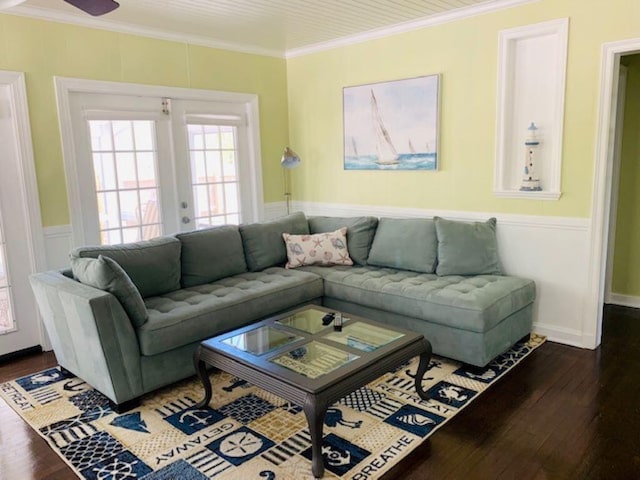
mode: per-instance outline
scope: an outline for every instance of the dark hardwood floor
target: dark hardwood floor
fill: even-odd
[[[603,341],[599,349],[590,351],[547,342],[471,405],[420,446],[385,478],[406,480],[429,479],[617,479],[640,479],[640,310],[608,305],[605,309]],[[26,423],[0,399],[0,480],[59,480],[77,478],[68,467]],[[52,366],[57,363],[52,353],[43,353],[0,365],[0,383]]]

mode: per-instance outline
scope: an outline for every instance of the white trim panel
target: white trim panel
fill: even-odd
[[[593,199],[591,215],[592,225],[590,232],[588,256],[591,260],[588,275],[588,292],[587,301],[583,308],[583,330],[593,343],[593,348],[600,344],[602,331],[603,305],[606,286],[606,267],[613,181],[613,172],[615,145],[615,136],[619,75],[620,55],[640,52],[640,37],[623,41],[607,43],[602,46],[602,52],[600,74],[600,95],[598,108],[593,185]]]
[[[540,200],[557,200],[561,195],[561,173],[563,128],[569,18],[564,18],[501,31],[499,38],[497,97],[497,129],[494,192],[498,197],[525,198]],[[540,143],[536,164],[536,169],[543,191],[519,191],[524,165],[527,128],[531,122],[535,122]]]
[[[69,267],[69,253],[73,247],[73,234],[71,225],[61,225],[63,226],[44,227],[45,248],[47,263],[47,269],[49,270]]]
[[[536,216],[480,212],[447,211],[307,202],[293,202],[292,211],[302,211],[308,215],[353,216],[369,215],[383,217],[429,218],[435,216],[462,221],[482,221],[495,216],[498,221],[497,236],[501,261],[507,274],[533,279],[536,283],[537,297],[534,307],[534,331],[544,334],[552,341],[585,348],[595,348],[593,335],[583,332],[582,306],[588,299],[588,282],[589,262],[585,261],[589,246],[590,222],[587,218]],[[278,203],[268,205],[275,216],[277,210],[282,216],[286,212]]]

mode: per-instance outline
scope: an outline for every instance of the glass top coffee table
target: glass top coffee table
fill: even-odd
[[[415,389],[422,399],[428,398],[422,386],[422,379],[428,367],[432,351],[430,342],[419,334],[351,315],[347,319],[345,314],[313,305],[279,315],[201,342],[194,354],[195,367],[205,391],[205,397],[197,406],[202,408],[208,405],[212,396],[212,389],[206,366],[212,366],[236,376],[302,407],[308,423],[312,444],[312,472],[317,479],[323,476],[324,468],[321,450],[324,418],[327,408],[336,401],[419,354],[420,360],[415,379]],[[343,317],[341,329],[334,328],[336,321],[326,316],[329,312]]]

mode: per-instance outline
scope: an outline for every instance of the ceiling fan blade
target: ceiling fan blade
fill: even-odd
[[[98,16],[103,15],[112,11],[119,7],[119,3],[113,0],[63,0],[68,3],[80,9],[93,16]]]

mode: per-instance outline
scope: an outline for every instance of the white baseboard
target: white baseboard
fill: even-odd
[[[640,308],[640,297],[636,296],[626,295],[613,293],[609,293],[606,303],[623,306],[635,308]]]

